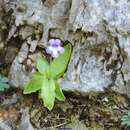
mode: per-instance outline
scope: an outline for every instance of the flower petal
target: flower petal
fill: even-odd
[[[51,51],[47,48],[46,47],[46,52],[47,54],[51,54]]]
[[[46,53],[48,54],[52,54],[53,49],[54,50],[52,46],[48,46],[46,49]]]
[[[55,39],[55,44],[58,46],[62,45],[61,44],[61,40],[59,39]]]
[[[50,39],[48,42],[50,46],[53,46],[55,43],[55,39]]]
[[[59,55],[57,50],[53,50],[52,52],[52,56],[53,58],[57,58]]]
[[[59,45],[58,50],[61,54],[63,54],[65,50],[64,49],[64,48],[60,46]]]

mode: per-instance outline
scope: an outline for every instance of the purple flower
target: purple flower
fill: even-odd
[[[50,39],[48,43],[49,45],[46,49],[46,53],[49,54],[51,54],[53,58],[57,58],[59,56],[60,52],[61,54],[64,53],[64,48],[61,46],[62,44],[60,39]]]

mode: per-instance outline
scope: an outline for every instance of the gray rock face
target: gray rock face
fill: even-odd
[[[84,46],[75,47],[73,51],[72,58],[65,77],[62,82],[62,86],[63,86],[65,90],[72,90],[72,86],[73,88],[73,90],[82,91],[82,92],[97,91],[103,91],[104,89],[112,84],[113,80],[111,74],[112,76],[112,71],[110,70],[106,70],[106,64],[102,61],[106,59],[105,58],[101,56],[91,55],[92,52],[91,52],[90,48],[86,46],[86,44],[82,45]]]
[[[22,114],[21,123],[18,130],[34,130],[34,129],[30,121],[29,108],[26,108],[26,109],[22,111]]]
[[[3,130],[12,130],[12,128],[5,122],[1,120],[0,121],[0,129]]]
[[[128,90],[130,78],[130,70],[129,66],[130,62],[130,38],[129,34],[130,26],[130,2],[127,0],[69,0],[18,0],[10,0],[6,6],[13,9],[13,17],[15,17],[15,27],[21,27],[21,25],[28,26],[29,24],[33,28],[37,24],[42,26],[39,31],[31,32],[33,33],[28,36],[25,40],[31,39],[30,46],[31,44],[30,51],[35,53],[36,45],[40,46],[45,47],[49,38],[53,37],[57,37],[65,41],[67,40],[71,42],[73,46],[73,51],[70,63],[69,64],[68,69],[63,78],[61,82],[63,89],[67,90],[83,92],[98,91],[102,91],[106,88],[110,86],[115,90],[129,95],[126,89],[127,88]],[[23,85],[18,78],[27,73],[22,71],[20,65],[16,66],[18,64],[17,57],[14,61],[10,70],[10,77],[10,81],[13,86],[23,86]],[[35,40],[30,38],[35,32]],[[21,29],[21,33],[24,34],[25,29]],[[29,76],[25,76],[22,80],[27,78]],[[17,73],[16,69],[21,72]],[[42,38],[40,38],[40,34],[42,34]]]
[[[28,45],[25,43],[24,43],[21,48],[21,50],[20,50],[18,55],[14,60],[10,69],[9,78],[10,79],[10,83],[12,86],[19,87],[25,85],[25,84],[29,79],[29,75],[26,71],[25,68],[26,67],[22,65],[22,62],[27,58],[28,52]]]

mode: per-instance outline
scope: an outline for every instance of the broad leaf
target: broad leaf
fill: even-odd
[[[43,57],[39,57],[37,61],[37,65],[36,66],[38,70],[41,74],[45,74],[48,70],[49,68],[49,64],[45,58]]]
[[[7,83],[9,80],[7,77],[0,75],[0,82]]]
[[[127,121],[124,121],[120,124],[125,125],[126,125],[130,126],[130,120],[125,120]]]
[[[9,88],[8,81],[9,81],[7,77],[0,75],[0,91],[4,91],[5,89]]]
[[[128,115],[130,118],[130,111],[128,111]]]
[[[130,118],[126,115],[125,115],[120,119],[123,121],[128,120]]]
[[[130,116],[130,111],[128,111],[128,115],[124,115],[121,119],[122,122],[121,123],[122,125],[126,125],[130,126],[130,119],[129,114]]]
[[[40,96],[42,99],[44,103],[44,106],[48,108],[49,110],[53,110],[52,109],[54,105],[55,97],[55,83],[53,79],[47,79],[45,76],[43,85],[41,89]]]
[[[50,73],[52,77],[56,79],[62,76],[64,73],[67,67],[68,63],[70,59],[72,48],[71,44],[70,43],[68,44],[64,47],[65,49],[65,51],[62,55],[61,53],[59,57],[54,59],[50,64]]]
[[[55,90],[56,98],[61,101],[65,101],[65,97],[59,84],[56,80],[55,82],[55,88],[56,86]]]
[[[4,91],[4,90],[9,88],[9,85],[4,83],[0,83],[0,91]]]
[[[34,92],[35,92],[41,88],[43,86],[44,76],[38,72],[37,72],[33,74],[31,79],[30,82],[27,83],[24,88],[24,94],[28,94]]]

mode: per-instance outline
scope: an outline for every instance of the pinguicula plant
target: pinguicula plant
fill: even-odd
[[[121,124],[124,125],[130,126],[130,111],[128,111],[127,115],[124,115],[121,119]]]
[[[68,43],[63,47],[62,48],[62,43],[60,39],[50,39],[47,46],[46,51],[47,54],[50,54],[50,61],[48,62],[45,57],[39,57],[36,64],[37,72],[35,72],[32,76],[31,80],[25,85],[24,90],[24,94],[30,94],[30,93],[38,91],[39,93],[39,98],[43,100],[44,106],[48,108],[51,111],[54,105],[55,99],[57,99],[60,101],[64,101],[65,99],[65,97],[63,93],[59,83],[58,84],[58,79],[62,77],[66,69],[70,59],[72,50],[72,47],[70,43]]]

